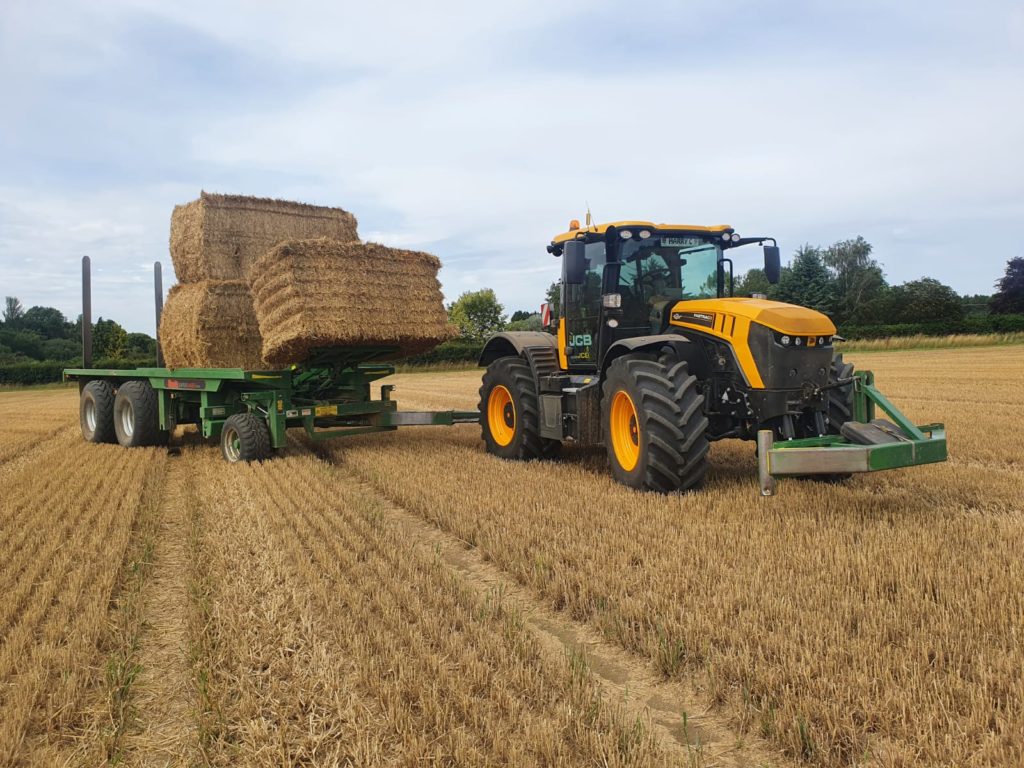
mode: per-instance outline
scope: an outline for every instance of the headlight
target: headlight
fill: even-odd
[[[791,340],[789,336],[787,335],[783,335],[780,340],[783,345],[787,346],[790,344]]]
[[[624,240],[631,239],[633,235],[632,231],[628,230],[620,230],[620,237]]]
[[[606,322],[607,326],[611,328],[616,328],[619,324],[617,319],[613,318],[609,318]]]
[[[652,233],[648,230],[641,230],[639,233],[639,237],[642,239],[646,239],[650,238]]]
[[[621,294],[616,293],[612,294],[604,294],[602,297],[604,308],[620,308],[622,299]]]

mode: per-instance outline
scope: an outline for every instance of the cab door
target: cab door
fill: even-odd
[[[567,279],[568,275],[563,274],[561,303],[563,312],[565,355],[570,370],[589,371],[596,370],[599,353],[599,338],[602,316],[602,292],[603,276],[606,263],[606,249],[604,241],[583,245],[585,264],[580,281]]]

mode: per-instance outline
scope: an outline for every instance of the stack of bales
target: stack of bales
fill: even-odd
[[[283,242],[260,258],[250,270],[253,302],[262,337],[264,358],[277,366],[303,360],[316,348],[366,346],[395,348],[390,357],[402,357],[422,353],[455,334],[448,322],[437,275],[441,262],[428,253],[389,248],[375,243],[347,243],[323,238]]]
[[[160,326],[161,345],[168,367],[232,367],[259,369],[303,362],[314,349],[343,346],[390,347],[394,358],[425,352],[455,334],[446,316],[437,275],[440,263],[433,255],[358,242],[355,216],[343,210],[281,201],[202,193],[200,199],[175,208],[171,227],[171,253],[179,283],[168,296]]]

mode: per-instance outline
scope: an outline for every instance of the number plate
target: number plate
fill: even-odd
[[[698,246],[704,243],[703,239],[696,237],[662,237],[662,246],[669,247],[677,247]]]
[[[324,416],[337,415],[337,406],[333,405],[325,405],[323,406],[316,406],[315,411],[315,415],[318,417]]]

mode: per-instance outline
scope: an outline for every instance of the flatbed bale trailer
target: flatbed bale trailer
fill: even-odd
[[[392,364],[377,361],[393,356],[395,347],[366,346],[316,350],[301,364],[282,369],[250,370],[235,368],[168,368],[160,365],[149,368],[121,369],[91,369],[91,307],[89,258],[83,257],[83,367],[64,370],[64,379],[78,382],[80,393],[80,419],[83,436],[90,442],[117,442],[126,447],[166,444],[169,434],[179,425],[196,424],[204,438],[219,438],[223,456],[229,462],[264,460],[287,443],[287,429],[302,428],[310,439],[317,441],[368,433],[392,431],[401,426],[479,423],[478,411],[400,412],[392,396],[394,385],[382,385],[380,399],[372,398],[371,383],[395,373]],[[162,285],[159,261],[154,265],[157,327],[162,309]]]

